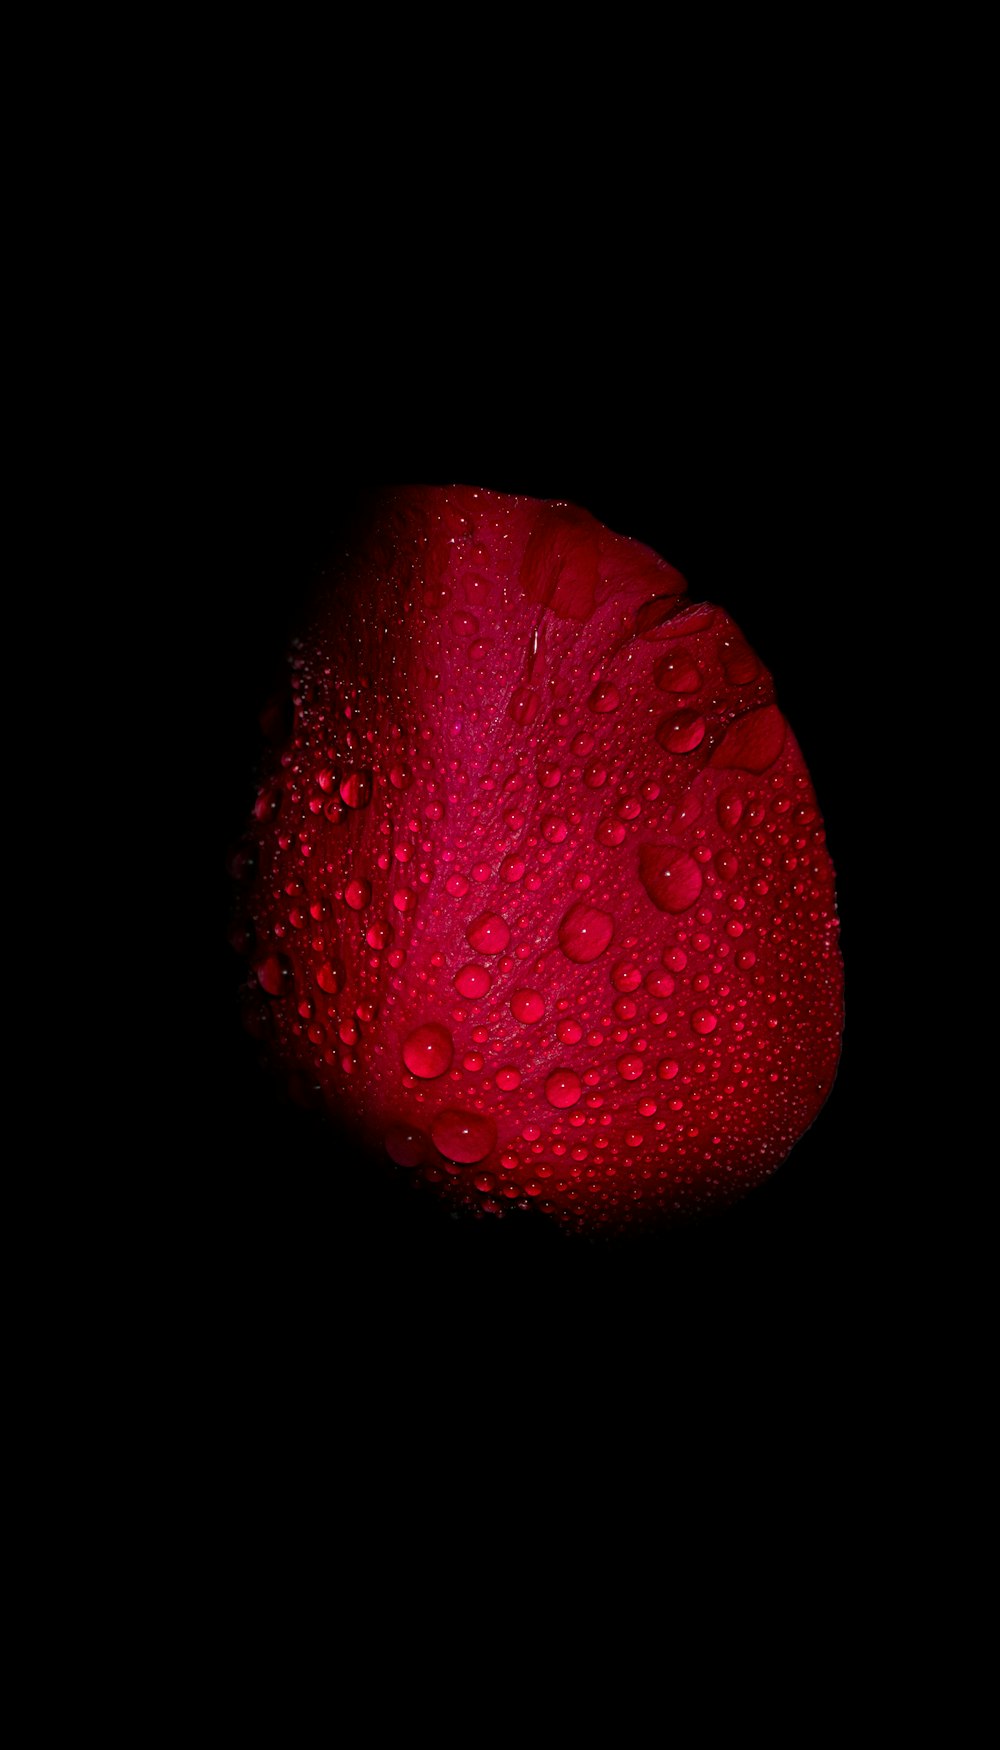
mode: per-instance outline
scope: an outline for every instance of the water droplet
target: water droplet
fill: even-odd
[[[424,1133],[418,1129],[401,1125],[394,1125],[386,1132],[385,1143],[386,1151],[396,1164],[406,1168],[413,1168],[421,1164],[426,1159],[428,1140]]]
[[[512,1091],[520,1085],[522,1077],[519,1071],[512,1066],[505,1066],[498,1071],[495,1078],[496,1084],[502,1091]]]
[[[739,871],[739,859],[732,851],[724,850],[717,853],[715,857],[715,865],[720,877],[726,880],[732,880]]]
[[[256,976],[263,990],[270,996],[277,997],[292,989],[293,971],[290,961],[283,955],[272,952],[256,965]]]
[[[523,685],[516,688],[511,698],[508,708],[508,713],[515,723],[522,726],[528,726],[534,721],[539,709],[539,699],[537,693],[531,688]]]
[[[611,981],[615,989],[622,992],[628,992],[636,989],[642,981],[642,975],[641,968],[633,962],[626,961],[618,964],[611,973]]]
[[[466,938],[474,950],[479,953],[492,955],[501,953],[508,946],[510,939],[510,929],[501,917],[493,913],[483,912],[467,929]]]
[[[526,865],[523,859],[515,854],[511,854],[504,858],[501,863],[499,872],[502,879],[510,883],[519,882],[524,876]]]
[[[573,1070],[561,1069],[552,1073],[547,1079],[545,1085],[545,1095],[551,1105],[560,1109],[568,1108],[578,1103],[582,1096],[583,1088],[580,1078]]]
[[[656,732],[656,741],[666,751],[678,754],[686,754],[692,752],[702,743],[706,730],[705,718],[692,711],[682,710],[663,718]]]
[[[658,1077],[666,1081],[675,1078],[679,1072],[679,1064],[676,1060],[666,1059],[658,1063],[657,1072]]]
[[[647,974],[644,983],[644,987],[649,994],[660,997],[666,997],[672,994],[675,988],[675,980],[669,972],[654,969]]]
[[[445,1158],[463,1165],[477,1163],[488,1155],[496,1143],[496,1126],[488,1117],[456,1109],[446,1108],[437,1114],[431,1125],[431,1137],[438,1150]]]
[[[372,774],[370,768],[349,774],[340,782],[340,795],[344,803],[352,809],[362,809],[370,803],[372,792]]]
[[[510,1008],[516,1020],[525,1025],[536,1023],[541,1020],[545,1012],[544,998],[537,992],[526,988],[513,992],[510,1001]]]
[[[618,709],[621,702],[621,695],[613,683],[606,681],[597,684],[588,701],[590,709],[596,713],[609,713]]]
[[[390,781],[395,788],[403,790],[409,787],[413,780],[413,774],[407,765],[394,765],[390,771]]]
[[[403,1061],[410,1072],[421,1079],[434,1079],[445,1073],[451,1066],[453,1055],[453,1042],[451,1033],[439,1023],[425,1023],[411,1032],[404,1042],[402,1048]]]
[[[463,898],[469,891],[469,881],[463,876],[457,873],[449,876],[446,882],[446,890],[452,897]]]
[[[622,843],[626,836],[626,827],[612,818],[606,817],[599,822],[595,832],[595,841],[607,847],[617,846]]]
[[[745,685],[754,680],[760,671],[760,665],[756,657],[746,644],[739,640],[723,639],[719,645],[719,654],[726,680],[735,685]]]
[[[316,981],[320,988],[329,994],[337,994],[345,981],[346,971],[342,962],[336,958],[323,963],[319,968],[316,974]]]
[[[463,997],[474,1000],[482,999],[489,991],[492,985],[492,978],[486,968],[470,963],[461,969],[456,975],[454,981],[455,987]]]
[[[577,964],[585,964],[594,960],[607,949],[613,937],[615,925],[612,915],[585,903],[579,902],[569,909],[560,923],[558,933],[559,946],[568,959]]]
[[[639,859],[640,878],[651,900],[662,912],[681,913],[695,903],[702,889],[703,879],[700,868],[694,858],[686,851],[677,847],[646,844],[640,848]]]
[[[570,1045],[578,1043],[583,1035],[582,1027],[573,1019],[565,1019],[559,1022],[556,1030],[559,1041],[564,1044]]]
[[[625,1080],[632,1081],[639,1079],[643,1075],[644,1061],[642,1057],[636,1054],[628,1054],[617,1060],[617,1070],[620,1077]]]
[[[555,816],[546,816],[542,822],[542,834],[548,843],[562,843],[568,835],[568,828],[565,820]]]
[[[717,1026],[717,1016],[709,1009],[700,1009],[693,1012],[691,1025],[700,1036],[710,1034]]]
[[[682,650],[665,657],[657,666],[654,672],[655,684],[662,690],[675,693],[684,694],[696,692],[702,684],[702,675],[689,654]]]
[[[711,766],[740,769],[760,774],[767,770],[777,759],[784,745],[787,725],[783,716],[776,706],[768,705],[734,721],[711,756]]]
[[[470,613],[462,611],[456,611],[452,614],[450,624],[455,635],[473,637],[478,633],[479,627],[478,620]]]
[[[367,879],[358,877],[351,880],[346,886],[344,895],[346,904],[353,910],[362,910],[366,908],[372,899],[372,888],[370,883]]]

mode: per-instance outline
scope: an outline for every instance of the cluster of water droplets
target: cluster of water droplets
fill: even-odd
[[[394,628],[357,614],[291,656],[293,731],[256,799],[253,830],[234,856],[234,872],[250,889],[235,930],[253,969],[247,992],[248,1025],[314,1089],[380,1139],[393,1162],[483,1213],[536,1205],[562,1218],[622,1220],[633,1209],[680,1207],[723,1178],[782,1158],[796,1132],[806,1087],[796,1069],[796,1029],[811,1039],[827,988],[835,913],[816,800],[790,749],[767,674],[725,617],[704,606],[623,609],[615,636],[597,651],[577,626],[509,599],[496,577],[505,572],[503,519],[444,507],[435,522],[386,555],[416,657],[389,695],[368,683]],[[519,674],[499,701],[496,688],[515,608],[527,626]],[[759,1120],[765,1098],[770,1117],[767,1142]],[[391,596],[380,576],[372,599]]]

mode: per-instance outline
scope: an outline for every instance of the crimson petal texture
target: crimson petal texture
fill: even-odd
[[[245,1022],[302,1100],[319,1100],[368,1155],[478,1215],[533,1208],[572,1228],[617,1230],[728,1202],[770,1174],[814,1119],[834,1082],[842,1027],[842,983],[832,869],[811,780],[768,673],[723,609],[688,600],[685,579],[646,546],[609,531],[577,507],[459,487],[388,491],[326,585],[290,659],[291,719],[272,704],[261,719],[270,744],[251,821],[231,864],[240,894],[233,940],[248,959]]]

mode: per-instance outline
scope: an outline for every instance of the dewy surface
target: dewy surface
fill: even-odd
[[[321,1101],[358,1142],[353,1171],[376,1171],[367,1153],[425,1180],[454,1205],[495,1213],[522,1206],[585,1229],[633,1225],[730,1200],[770,1174],[817,1115],[834,1081],[842,1026],[842,976],[831,865],[811,781],[768,674],[724,610],[688,599],[685,580],[656,554],[571,506],[459,487],[399,489],[384,495],[291,653],[292,724],[274,707],[263,716],[270,742],[253,816],[232,865],[240,893],[234,939],[249,960],[244,1019],[301,1098]]]

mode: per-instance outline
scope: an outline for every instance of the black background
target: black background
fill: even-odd
[[[803,349],[801,332],[770,329],[712,351],[704,335],[628,343],[621,329],[588,355],[576,346],[484,346],[416,342],[368,323],[358,335],[338,334],[335,355],[228,357],[212,379],[196,489],[203,495],[205,539],[179,589],[199,633],[195,685],[197,732],[212,780],[200,797],[197,903],[210,975],[197,1016],[201,1060],[193,1092],[199,1136],[211,1136],[212,1166],[191,1189],[194,1251],[222,1315],[289,1334],[328,1324],[332,1296],[366,1346],[383,1330],[391,1353],[494,1365],[509,1343],[548,1355],[568,1322],[641,1333],[656,1345],[679,1320],[743,1342],[748,1330],[833,1329],[867,1294],[887,1200],[886,1159],[857,1147],[858,1095],[866,1054],[866,923],[853,799],[864,778],[858,644],[846,606],[874,570],[866,522],[871,483],[865,451],[844,441],[855,419],[854,378],[841,355]],[[253,802],[259,707],[282,672],[283,653],[309,584],[371,488],[388,482],[459,483],[576,502],[614,529],[647,542],[686,575],[692,596],[723,604],[775,675],[779,701],[797,733],[819,795],[837,873],[849,1018],[838,1084],[820,1118],[772,1180],[735,1209],[709,1221],[638,1241],[593,1244],[565,1238],[540,1218],[456,1223],[432,1199],[362,1163],[325,1123],[282,1102],[238,1023],[240,963],[225,941],[231,886],[223,865]]]

